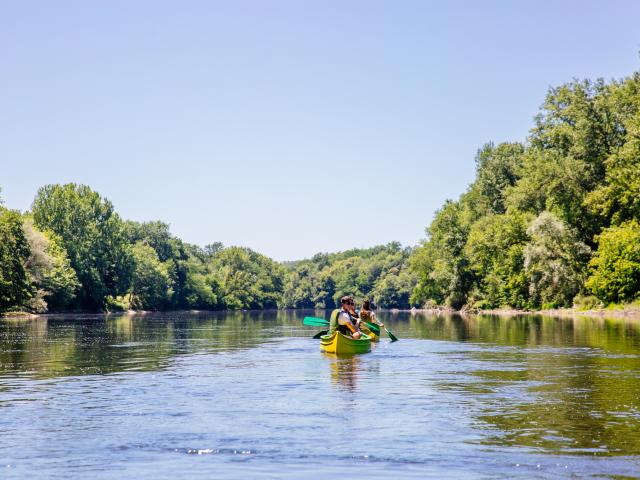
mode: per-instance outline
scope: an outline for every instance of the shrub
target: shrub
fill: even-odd
[[[633,300],[640,291],[640,225],[635,221],[629,221],[620,226],[611,227],[603,231],[598,237],[598,250],[589,264],[591,274],[586,284],[587,288],[599,298],[607,302],[621,302]]]

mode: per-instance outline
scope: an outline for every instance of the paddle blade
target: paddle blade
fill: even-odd
[[[303,321],[304,326],[305,325],[314,326],[327,326],[329,325],[329,321],[320,318],[314,317],[305,317]]]
[[[311,338],[318,339],[327,334],[328,334],[328,330],[324,330],[326,331],[320,331]]]
[[[393,342],[398,341],[398,338],[391,332],[385,328],[385,330],[387,333],[392,343]]]
[[[377,335],[381,334],[380,333],[380,330],[379,326],[373,323],[368,322],[364,322],[364,323],[369,329],[371,331]]]

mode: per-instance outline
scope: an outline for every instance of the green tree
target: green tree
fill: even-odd
[[[23,228],[29,244],[30,255],[25,264],[32,287],[32,296],[27,305],[32,311],[43,312],[48,310],[57,311],[68,308],[75,297],[79,284],[76,273],[71,266],[66,252],[59,237],[51,232],[43,232],[36,229],[31,218],[24,218]]]
[[[408,267],[402,268],[392,267],[383,274],[376,282],[371,295],[373,300],[376,305],[382,308],[409,308],[411,304],[410,298],[417,282],[417,275],[408,269]]]
[[[565,306],[570,306],[575,295],[580,291],[585,279],[585,267],[590,254],[590,249],[586,245],[579,241],[574,231],[560,219],[549,212],[543,212],[535,219],[526,231],[531,239],[524,249],[524,265],[529,285],[529,293],[531,302],[536,306],[550,307]]]
[[[181,288],[180,295],[177,299],[182,308],[210,310],[225,306],[221,302],[222,289],[218,278],[214,272],[209,272],[207,266],[203,264],[201,260],[193,256],[188,256],[186,260],[180,260],[178,263],[178,270],[181,274],[180,286]]]
[[[136,309],[153,310],[165,309],[169,304],[172,293],[172,279],[169,273],[169,268],[167,264],[160,261],[156,252],[152,247],[143,242],[137,242],[132,249],[132,257],[134,265],[131,281],[130,294],[130,303],[131,307]]]
[[[364,249],[354,249],[331,254],[316,254],[309,260],[286,263],[287,268],[281,305],[286,307],[301,308],[333,308],[338,305],[341,297],[345,295],[354,295],[358,301],[368,297],[383,306],[391,308],[406,308],[410,305],[409,296],[417,281],[416,275],[408,272],[408,262],[412,249],[403,249],[397,241],[387,244]],[[396,286],[400,290],[391,292]]]
[[[508,189],[506,202],[510,210],[526,212],[537,215],[545,211],[550,211],[580,232],[582,241],[590,241],[598,227],[594,216],[587,207],[584,202],[591,183],[588,179],[589,171],[588,165],[584,161],[562,155],[556,150],[529,149],[524,156],[523,164],[520,169],[520,179],[515,186]]]
[[[285,271],[283,267],[272,260],[247,248],[237,247],[229,247],[216,254],[211,263],[211,268],[220,285],[222,301],[226,308],[233,309],[253,309],[276,308],[280,305]]]
[[[5,209],[0,206],[0,311],[21,306],[31,297],[31,287],[25,265],[30,255],[29,244],[24,232],[22,224],[22,217],[18,211]]]
[[[77,306],[83,309],[94,310],[103,308],[106,295],[115,296],[125,293],[129,287],[132,262],[129,246],[126,240],[123,224],[110,202],[85,185],[67,184],[65,185],[50,185],[40,188],[32,206],[33,219],[38,229],[51,231],[60,237],[81,285],[77,297],[78,302]]]
[[[171,235],[168,224],[160,221],[138,222],[128,220],[123,223],[124,233],[129,243],[134,245],[138,242],[143,242],[154,249],[159,260],[163,262],[176,256],[177,245],[173,236]]]
[[[605,160],[606,171],[604,182],[588,195],[587,202],[592,210],[614,225],[619,225],[625,221],[635,219],[640,221],[640,74],[636,74],[628,85],[616,86],[614,98],[622,97],[620,108],[622,119],[622,127],[626,133],[624,145]]]
[[[604,230],[598,237],[598,248],[589,265],[591,274],[586,284],[587,288],[591,290],[599,298],[608,302],[615,302],[630,301],[637,297],[640,292],[640,224],[634,220]]]
[[[440,304],[446,304],[456,308],[462,307],[465,303],[473,282],[473,276],[464,253],[464,247],[466,243],[469,231],[467,212],[463,201],[457,202],[447,200],[442,208],[437,212],[433,222],[427,229],[428,239],[419,247],[415,250],[410,262],[411,269],[418,275],[418,283],[411,298],[412,303],[423,304],[430,300]]]
[[[553,151],[560,156],[573,159],[584,164],[586,180],[591,187],[603,179],[605,171],[604,162],[613,149],[620,147],[624,142],[624,130],[620,129],[619,119],[611,107],[611,88],[601,78],[594,82],[589,80],[571,82],[549,90],[540,113],[536,118],[536,123],[529,141],[535,150]]]
[[[506,212],[506,193],[509,187],[513,187],[519,179],[519,174],[523,162],[524,148],[522,144],[516,143],[502,143],[496,147],[491,143],[487,143],[479,150],[476,157],[476,178],[469,191],[474,200],[469,202],[474,210],[482,215],[494,213],[500,214]]]
[[[470,268],[474,273],[477,283],[472,296],[476,307],[493,308],[508,306],[522,308],[526,307],[528,302],[527,283],[524,271],[524,248],[529,238],[526,231],[531,215],[516,212],[500,215],[491,215],[483,217],[472,225],[465,248],[465,254],[469,260]]]

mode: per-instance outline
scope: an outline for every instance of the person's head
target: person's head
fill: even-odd
[[[343,296],[341,299],[341,304],[342,308],[346,310],[350,310],[350,311],[355,309],[355,302],[352,296]]]
[[[371,304],[370,300],[366,299],[363,301],[362,308],[364,310],[369,311],[373,308],[371,308]]]

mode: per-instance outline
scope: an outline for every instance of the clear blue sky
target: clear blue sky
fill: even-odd
[[[186,241],[202,245],[216,241],[249,247],[280,260],[305,258],[317,252],[368,246],[397,240],[406,245],[417,245],[433,215],[446,198],[457,198],[473,179],[475,152],[483,143],[524,140],[548,88],[576,78],[620,78],[640,68],[640,1],[613,1],[315,1],[11,1],[0,1],[0,186],[6,207],[28,210],[38,188],[46,183],[86,183],[112,201],[123,218],[145,220],[161,219],[171,224],[172,232]]]

